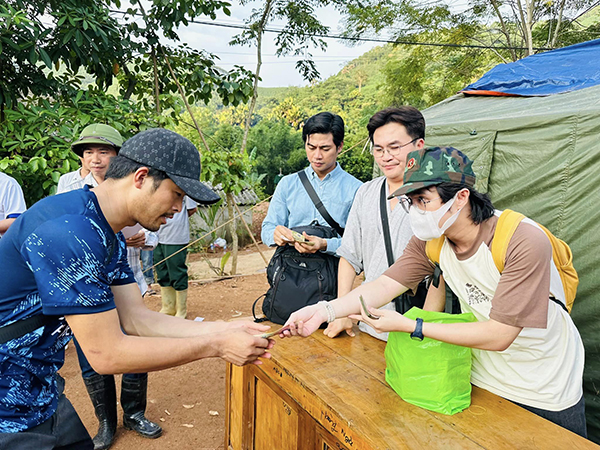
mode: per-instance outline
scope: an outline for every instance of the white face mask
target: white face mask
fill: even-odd
[[[438,210],[432,211],[425,211],[419,210],[417,206],[411,205],[409,213],[411,227],[415,236],[420,240],[427,241],[441,237],[446,230],[456,221],[461,210],[459,210],[454,214],[440,227],[439,223],[443,216],[449,211],[456,199],[458,192],[453,198],[443,205]]]

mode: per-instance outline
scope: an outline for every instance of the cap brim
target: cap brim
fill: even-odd
[[[427,187],[439,184],[441,184],[441,181],[424,181],[422,182],[406,183],[387,197],[389,199],[403,195],[406,195],[410,193],[421,189]]]
[[[195,201],[200,204],[213,204],[221,200],[221,197],[202,183],[200,181],[185,177],[167,174],[172,181],[180,188],[184,191],[186,195]]]
[[[112,146],[118,154],[121,147],[116,146],[109,143],[105,140],[90,138],[84,138],[86,139],[78,140],[71,144],[71,150],[81,158],[83,154],[81,147],[88,144],[99,144]]]

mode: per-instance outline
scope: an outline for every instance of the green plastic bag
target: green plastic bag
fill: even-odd
[[[407,402],[426,409],[449,415],[457,413],[468,407],[471,400],[471,348],[446,343],[426,337],[421,341],[411,339],[410,334],[401,332],[390,332],[385,350],[386,368],[386,381],[402,399]],[[473,314],[450,314],[438,312],[426,311],[413,307],[404,315],[410,319],[422,318],[424,322],[439,323],[456,323],[477,321]]]

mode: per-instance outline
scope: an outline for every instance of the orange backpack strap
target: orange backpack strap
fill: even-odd
[[[526,217],[522,214],[508,209],[503,211],[498,219],[491,247],[491,251],[495,265],[500,273],[502,274],[505,264],[507,249],[511,239],[518,225]]]
[[[440,256],[443,245],[445,240],[445,235],[440,237],[426,242],[426,254],[428,258],[431,262],[435,264],[439,264]]]

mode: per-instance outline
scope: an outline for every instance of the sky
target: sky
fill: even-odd
[[[179,35],[182,41],[196,49],[203,49],[220,57],[218,64],[225,69],[229,70],[236,64],[254,72],[256,68],[256,47],[229,46],[229,41],[242,30],[197,24],[192,24],[179,30]],[[265,33],[263,40],[261,76],[262,80],[259,87],[275,87],[304,86],[308,84],[295,69],[296,60],[293,56],[283,57],[275,57],[275,33]],[[350,47],[340,40],[326,39],[328,46],[325,52],[315,48],[309,50],[321,75],[322,80],[339,72],[346,63],[358,57],[377,45],[382,45],[375,43],[363,43],[357,46]],[[251,15],[252,8],[258,6],[261,2],[255,2],[242,6],[235,1],[231,1],[231,16],[227,16],[223,13],[219,13],[216,21],[220,23],[243,25],[245,19]],[[340,31],[341,15],[332,7],[328,7],[317,10],[318,16],[322,23],[330,28],[330,33],[337,35]],[[269,26],[275,28],[282,28],[285,23],[273,21]],[[197,18],[202,21],[210,21],[210,18]]]

